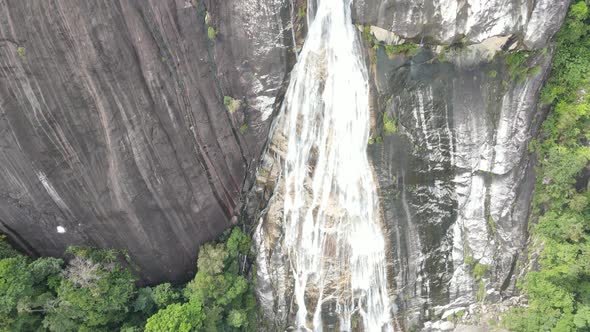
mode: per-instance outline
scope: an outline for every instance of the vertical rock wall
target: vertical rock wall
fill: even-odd
[[[31,254],[59,256],[71,244],[127,249],[145,282],[188,279],[194,271],[198,245],[219,235],[239,209],[238,198],[249,168],[259,153],[268,132],[268,123],[262,115],[271,107],[286,72],[287,54],[282,17],[286,4],[272,0],[256,2],[256,9],[244,10],[252,1],[199,1],[169,0],[163,1],[1,0],[0,8],[0,230]],[[240,108],[231,114],[222,102],[226,95],[242,101]],[[205,16],[217,34],[215,40],[209,40]],[[260,39],[252,44],[253,36]]]
[[[543,112],[537,108],[538,93],[549,65],[550,53],[531,54],[527,66],[539,68],[525,78],[511,81],[502,56],[470,65],[462,64],[463,57],[471,55],[455,53],[451,62],[428,62],[437,54],[424,51],[410,60],[399,57],[390,59],[383,53],[378,58],[376,82],[383,112],[397,121],[398,133],[390,135],[383,132],[382,143],[374,143],[369,148],[380,183],[384,218],[390,230],[397,309],[410,325],[417,320],[437,320],[455,310],[465,309],[479,301],[496,302],[515,294],[514,284],[519,260],[525,253],[529,208],[534,182],[533,162],[527,151],[528,141],[536,134]]]
[[[357,24],[367,26],[376,37],[388,43],[416,42],[424,47],[416,56],[387,55],[382,46],[368,50],[367,61],[374,76],[374,126],[372,143],[368,147],[380,188],[383,220],[389,230],[394,310],[399,327],[404,329],[417,328],[436,331],[454,329],[448,317],[457,313],[469,324],[488,324],[484,317],[477,318],[475,312],[486,305],[499,303],[516,295],[515,282],[521,260],[526,256],[527,231],[530,203],[535,180],[534,160],[526,148],[536,132],[545,112],[538,108],[538,96],[550,65],[551,53],[550,38],[558,30],[567,9],[568,1],[381,1],[359,0],[354,2]],[[282,279],[285,250],[279,246],[281,211],[267,210],[257,240],[259,244],[259,286],[261,302],[274,328],[288,326],[290,311],[290,282]],[[254,192],[259,197],[268,198],[270,192],[281,188],[275,188],[285,138],[277,135],[269,147]],[[526,60],[515,69],[507,64],[509,55],[523,50]],[[397,131],[394,135],[383,131],[384,114],[396,123]],[[263,210],[265,200],[252,199],[251,211]]]

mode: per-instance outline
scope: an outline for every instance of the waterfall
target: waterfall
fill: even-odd
[[[361,330],[368,331],[392,331],[386,273],[385,240],[379,220],[377,194],[366,151],[369,134],[370,117],[368,76],[357,34],[357,30],[351,22],[351,0],[319,0],[305,43],[292,74],[281,113],[284,118],[279,128],[288,139],[282,179],[284,183],[283,229],[292,273],[295,301],[297,306],[296,323],[299,330],[321,332],[327,318],[332,317],[334,321],[330,326],[338,325],[341,331]]]

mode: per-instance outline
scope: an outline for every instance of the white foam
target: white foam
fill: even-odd
[[[355,28],[351,21],[350,0],[322,0],[319,4],[304,45],[292,74],[282,111],[284,122],[283,130],[288,142],[284,171],[285,191],[283,227],[293,274],[295,299],[297,306],[296,329],[303,330],[323,331],[322,303],[333,303],[342,331],[350,331],[354,312],[359,314],[365,331],[392,331],[386,272],[385,240],[379,220],[377,195],[366,151],[370,120],[368,75]]]

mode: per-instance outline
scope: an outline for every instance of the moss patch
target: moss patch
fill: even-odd
[[[217,35],[217,33],[216,29],[211,26],[209,26],[207,32],[208,38],[211,40],[215,40]]]
[[[388,113],[386,111],[383,115],[383,131],[385,135],[391,135],[397,133],[398,130],[396,121],[393,117],[389,117]]]
[[[16,52],[17,54],[20,58],[24,59],[26,54],[26,51],[24,47],[17,47]]]
[[[241,101],[233,98],[229,96],[224,96],[224,104],[227,108],[229,112],[233,114],[235,111],[239,109],[241,105]]]

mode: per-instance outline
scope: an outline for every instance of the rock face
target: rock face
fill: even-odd
[[[382,136],[382,143],[369,145],[369,150],[380,185],[383,219],[391,235],[392,269],[395,309],[400,325],[409,328],[413,326],[435,331],[444,330],[449,314],[467,310],[477,302],[498,302],[517,294],[514,284],[522,260],[526,259],[527,225],[534,182],[534,161],[526,149],[531,137],[535,136],[544,113],[538,106],[538,95],[550,63],[551,50],[542,50],[559,27],[565,15],[569,1],[374,1],[355,1],[359,23],[378,25],[373,30],[392,40],[407,38],[437,43],[460,43],[458,47],[431,47],[410,59],[403,56],[388,57],[382,49],[372,55],[376,98],[376,126],[374,137]],[[508,65],[508,50],[538,50],[521,54],[527,58],[520,68]],[[380,130],[384,117],[395,119],[398,132],[392,135]]]
[[[447,330],[456,327],[447,317],[472,309],[477,302],[500,302],[516,294],[515,281],[521,259],[526,257],[527,225],[535,176],[533,170],[534,161],[526,149],[531,137],[535,136],[545,112],[537,107],[540,89],[550,65],[551,53],[548,42],[563,20],[569,2],[523,1],[445,1],[354,1],[359,25],[370,25],[376,37],[399,42],[409,38],[426,43],[417,56],[387,55],[383,48],[368,50],[367,58],[373,73],[375,98],[373,143],[368,147],[380,188],[383,220],[390,234],[392,309],[401,329]],[[270,204],[257,231],[259,297],[272,331],[288,327],[293,318],[291,302],[291,281],[286,278],[285,250],[281,245],[281,212]],[[274,190],[279,192],[272,199],[282,200],[281,188],[274,188],[284,148],[284,137],[277,135],[269,147],[255,191],[260,198]],[[532,50],[515,54],[524,58],[520,65],[512,66],[509,51]],[[383,130],[384,117],[396,121],[397,133]],[[254,198],[250,211],[258,211],[267,206]],[[441,7],[445,10],[446,19],[441,18]],[[453,42],[451,47],[440,45]]]
[[[403,0],[355,0],[353,4],[360,24],[377,26],[393,32],[403,37],[448,44],[461,38],[471,43],[478,43],[495,36],[514,34],[520,34],[523,38],[523,46],[531,49],[542,48],[546,44],[551,36],[558,30],[570,0],[419,0],[415,1]]]
[[[0,230],[30,254],[60,256],[68,245],[90,245],[99,247],[127,249],[144,281],[185,280],[194,272],[198,245],[219,235],[239,210],[239,195],[253,160],[259,155],[268,133],[268,116],[287,70],[287,45],[292,37],[283,33],[285,5],[274,0],[248,1],[187,1],[183,0],[117,1],[58,0],[54,1],[0,0]],[[224,95],[240,100],[242,106],[231,114],[223,103]],[[209,39],[205,16],[216,33],[215,41]]]
[[[519,258],[524,258],[530,201],[535,179],[527,147],[530,137],[535,135],[543,112],[537,109],[538,94],[550,59],[550,53],[529,54],[528,66],[534,68],[524,77],[511,79],[502,56],[473,63],[473,53],[467,48],[450,55],[451,62],[428,63],[436,54],[423,52],[411,59],[389,58],[383,54],[378,55],[376,86],[380,94],[381,108],[388,117],[397,119],[398,134],[383,133],[383,142],[369,147],[381,188],[383,216],[391,235],[395,297],[400,316],[405,318],[404,324],[408,326],[424,320],[437,320],[449,310],[468,307],[472,303],[484,300],[493,302],[515,294],[514,284]]]
[[[246,203],[251,218],[266,207],[280,171],[281,136],[263,155],[272,120],[294,59],[292,28],[302,1],[272,0],[187,1],[183,0],[109,1],[56,0],[0,0],[0,230],[30,254],[58,256],[71,244],[127,249],[146,282],[187,279],[194,271],[197,245],[220,234],[241,211],[240,192],[250,189],[260,154],[263,165]],[[435,322],[482,299],[492,302],[511,296],[526,240],[527,221],[534,177],[527,145],[543,115],[536,107],[539,90],[549,65],[551,50],[531,53],[525,62],[526,75],[512,75],[503,56],[495,56],[501,48],[543,50],[563,20],[569,0],[354,0],[355,21],[392,40],[409,39],[424,43],[424,50],[414,57],[388,56],[380,49],[367,57],[374,78],[374,143],[367,148],[379,183],[383,220],[390,233],[392,304],[399,326],[436,328],[450,325]],[[280,275],[281,248],[272,247],[273,237],[260,248],[261,298],[278,327],[288,324],[290,298],[288,281],[272,284],[270,276]],[[397,122],[397,134],[388,134],[382,131],[383,113]],[[226,96],[241,103],[235,110],[222,104]],[[470,44],[441,52],[443,44]],[[307,14],[313,14],[314,0],[307,1]],[[280,237],[277,225],[273,225],[271,235]]]

